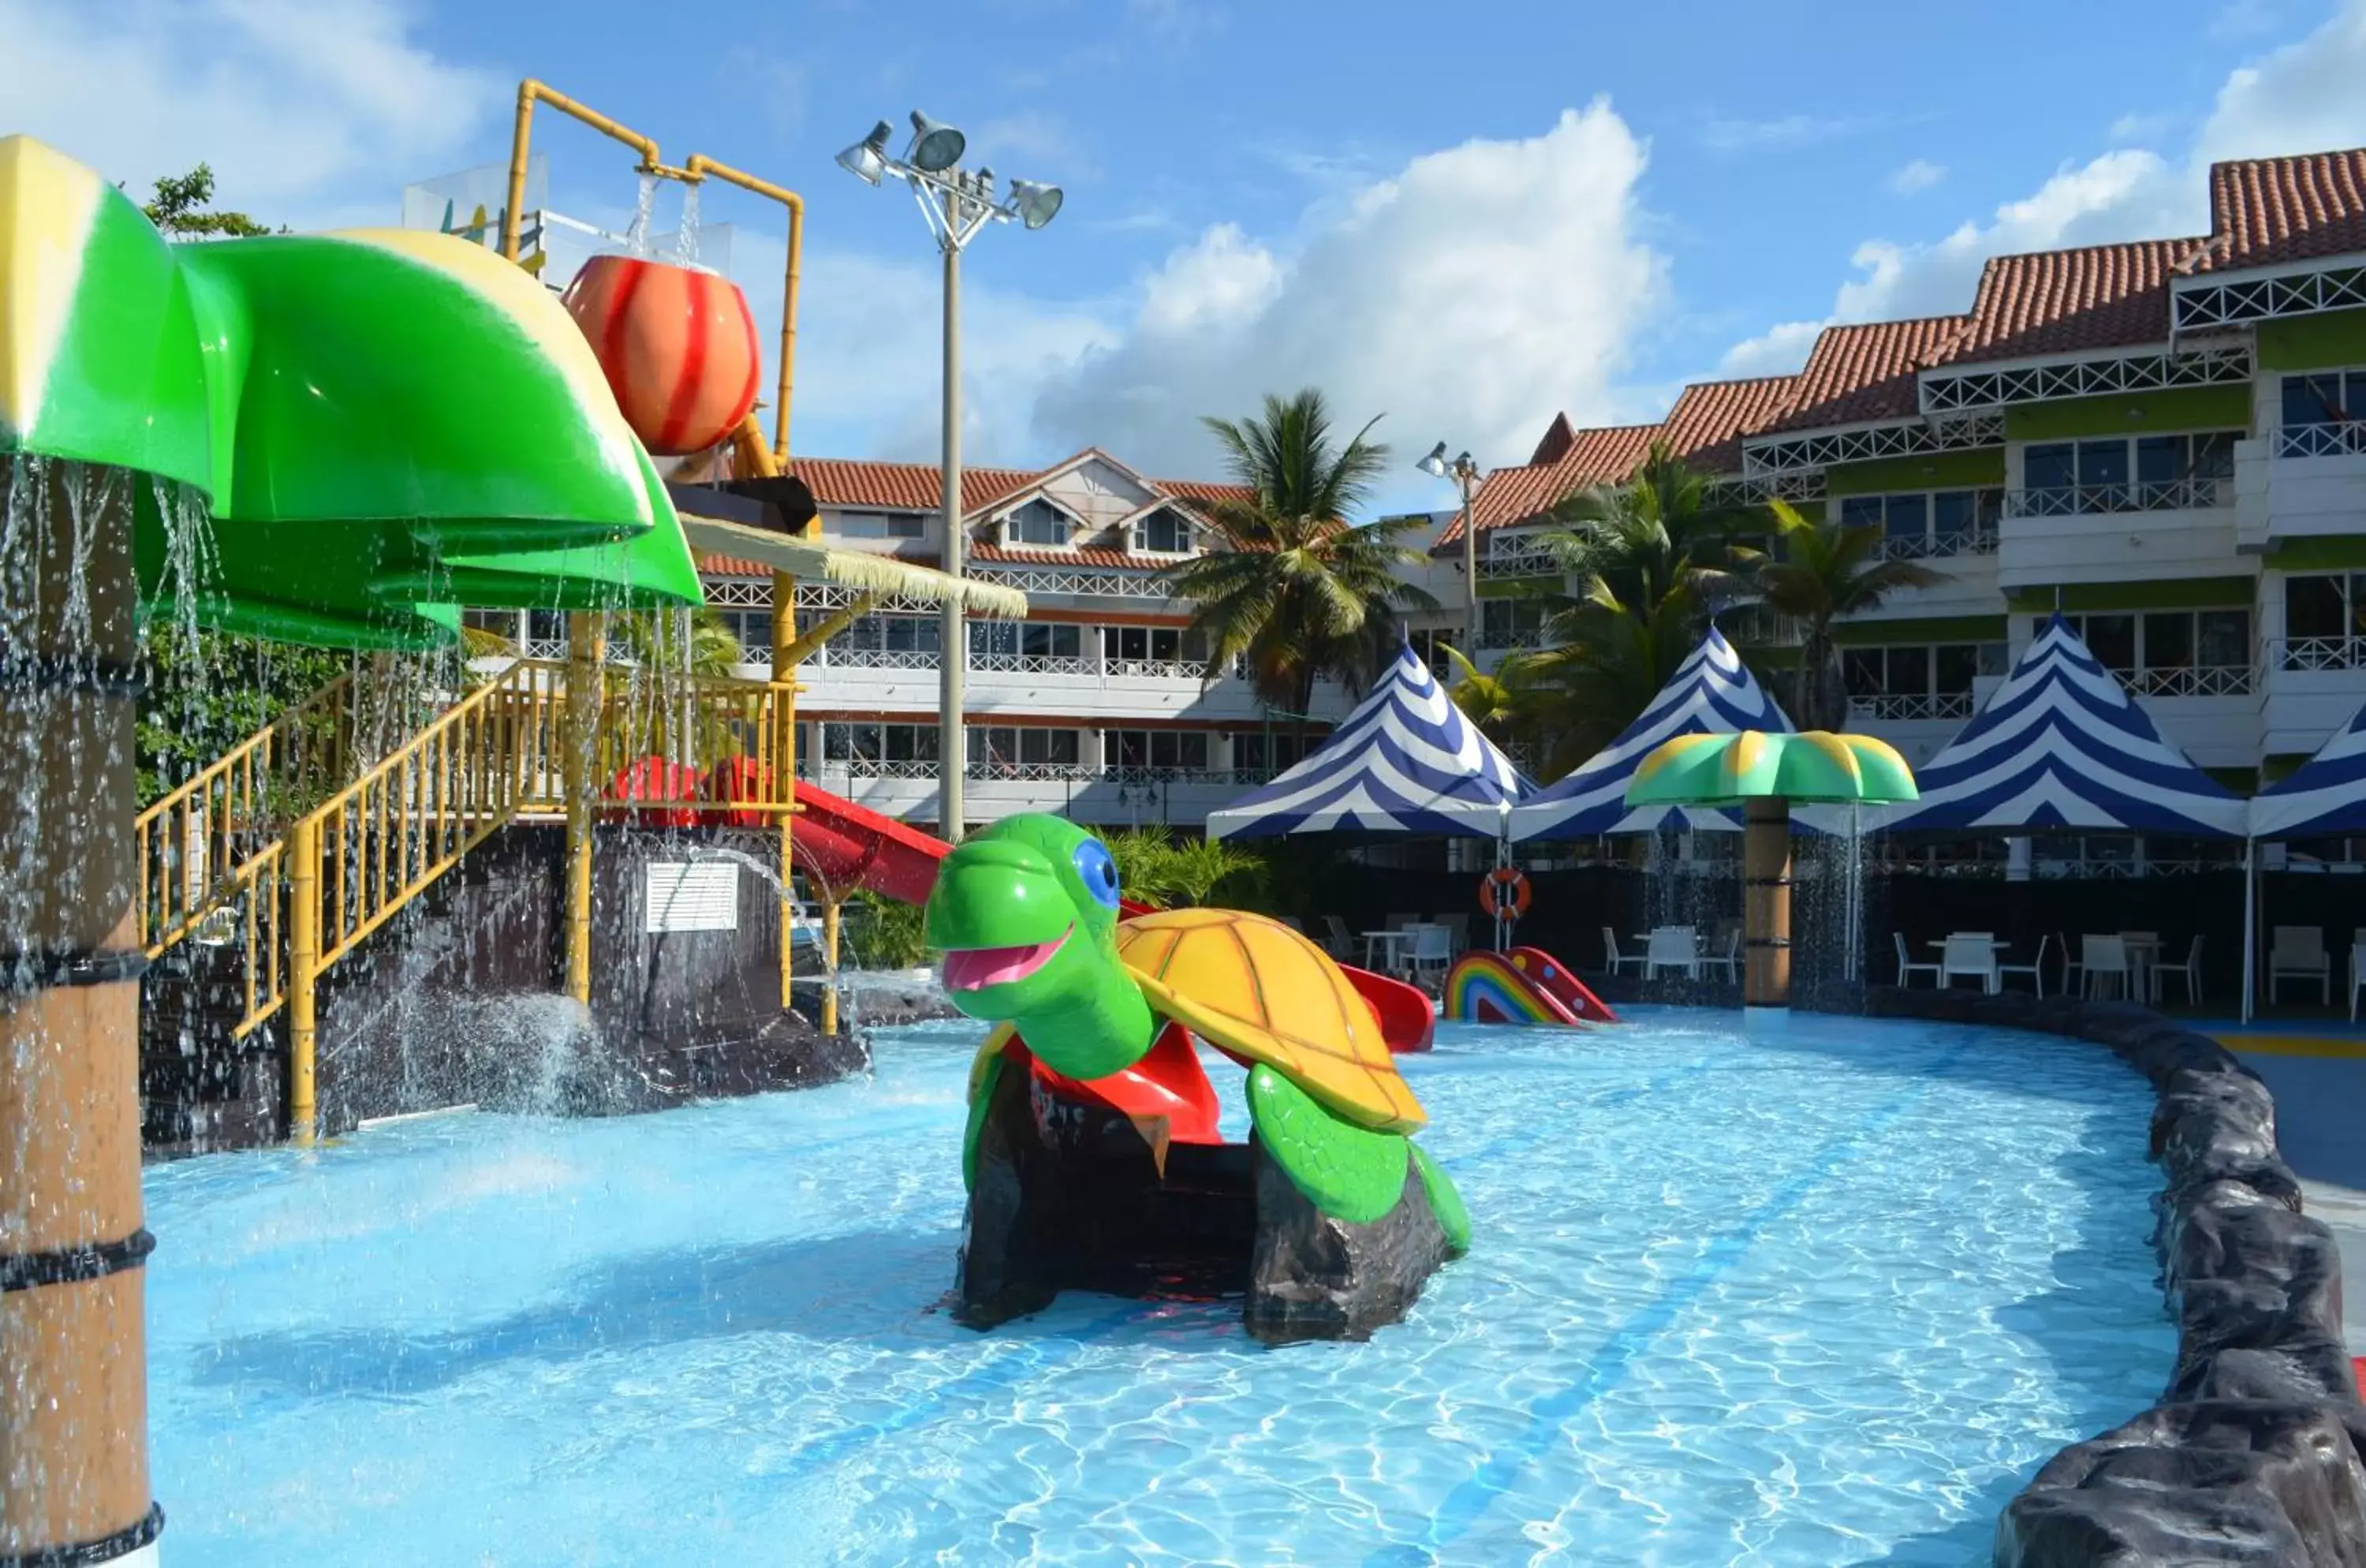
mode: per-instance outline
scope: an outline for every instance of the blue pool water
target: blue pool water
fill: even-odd
[[[150,1171],[154,1462],[175,1566],[915,1562],[1958,1563],[1983,1561],[2000,1506],[2053,1450],[2140,1410],[2164,1383],[2174,1345],[2151,1281],[2146,1085],[2100,1049],[2045,1037],[1805,1018],[1781,1044],[1741,1040],[1724,1015],[1674,1013],[1598,1034],[1454,1027],[1406,1069],[1479,1226],[1475,1251],[1435,1279],[1410,1320],[1367,1342],[1263,1349],[1240,1331],[1236,1307],[1076,1297],[987,1336],[955,1326],[939,1310],[960,1238],[962,1091],[974,1026],[887,1032],[869,1081],[609,1122],[466,1116],[376,1130],[321,1151],[201,1158]]]

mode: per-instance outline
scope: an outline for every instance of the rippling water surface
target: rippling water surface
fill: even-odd
[[[1406,1068],[1479,1227],[1475,1251],[1435,1279],[1409,1321],[1367,1342],[1263,1349],[1240,1331],[1236,1308],[1065,1296],[1051,1312],[981,1337],[941,1314],[960,1237],[962,1093],[974,1026],[886,1032],[870,1081],[608,1122],[467,1116],[377,1130],[316,1153],[206,1157],[150,1171],[154,1461],[174,1568],[212,1564],[1515,1562],[1814,1565],[1984,1562],[1997,1510],[2055,1448],[2135,1413],[2165,1382],[2173,1345],[2150,1280],[2145,1084],[2099,1049],[2047,1037],[1802,1017],[1781,1044],[1742,1041],[1721,1015],[1673,1013],[1599,1034],[1453,1027]]]

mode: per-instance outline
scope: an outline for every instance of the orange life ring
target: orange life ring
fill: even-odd
[[[1507,910],[1514,919],[1524,918],[1531,906],[1532,891],[1528,878],[1515,867],[1504,866],[1493,869],[1482,879],[1480,900],[1484,913],[1493,918],[1501,918]]]

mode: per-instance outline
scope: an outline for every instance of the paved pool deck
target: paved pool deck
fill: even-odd
[[[2366,1030],[2341,1023],[2310,1021],[2236,1023],[2200,1020],[2192,1027],[2220,1041],[2261,1077],[2276,1098],[2278,1134],[2282,1155],[2303,1181],[2306,1210],[2335,1229],[2342,1254],[2345,1337],[2353,1356],[2366,1356]]]

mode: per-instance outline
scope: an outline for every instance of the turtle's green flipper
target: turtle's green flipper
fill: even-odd
[[[1248,1075],[1248,1100],[1257,1135],[1299,1190],[1325,1215],[1351,1224],[1369,1224],[1381,1219],[1394,1208],[1403,1195],[1410,1141],[1401,1134],[1372,1131],[1340,1119],[1272,1067],[1260,1063]]]
[[[1417,1143],[1412,1145],[1413,1159],[1421,1176],[1429,1202],[1453,1256],[1467,1254],[1471,1240],[1471,1224],[1467,1209],[1448,1175],[1425,1149]]]

